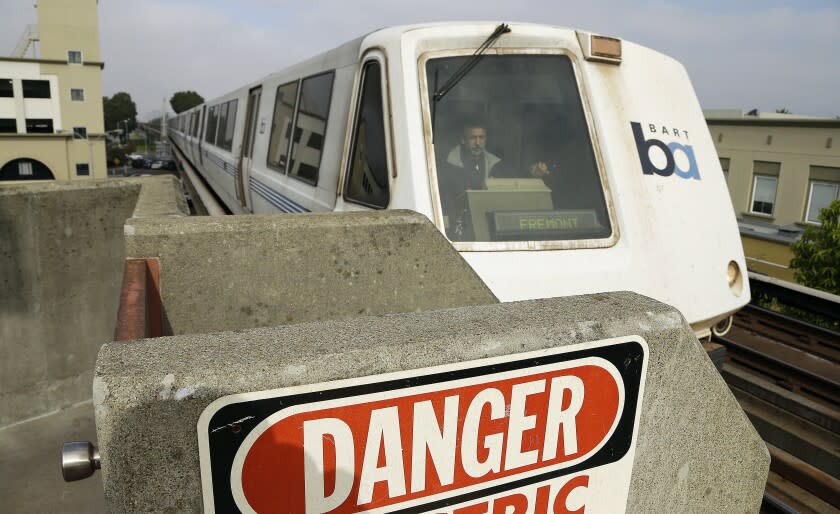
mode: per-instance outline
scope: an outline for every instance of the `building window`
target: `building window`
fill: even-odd
[[[751,212],[761,214],[772,215],[774,206],[777,186],[777,177],[771,176],[755,175],[754,180],[753,194]]]
[[[84,89],[78,88],[70,88],[70,95],[71,101],[83,102],[85,99],[85,93]]]
[[[9,97],[9,98],[13,97],[13,86],[12,79],[0,78],[0,97]]]
[[[68,63],[73,64],[82,64],[82,52],[77,50],[68,50]]]
[[[48,167],[39,161],[31,159],[16,159],[8,162],[0,168],[0,182],[4,181],[25,180],[53,180],[54,176]]]
[[[0,133],[17,133],[17,122],[15,118],[0,118]]]
[[[53,119],[34,119],[26,118],[26,133],[53,133]]]
[[[73,130],[73,139],[76,140],[83,140],[87,139],[87,131],[86,127],[74,127]]]
[[[45,80],[22,80],[23,98],[51,98],[50,87],[49,81]]]
[[[811,223],[820,224],[819,214],[821,209],[826,208],[840,196],[840,184],[825,182],[811,181],[809,184],[809,192],[808,203],[806,211],[806,222]]]
[[[724,178],[728,185],[728,177],[730,162],[730,158],[720,157],[719,159]]]
[[[88,176],[90,175],[89,164],[85,163],[79,163],[81,164],[76,164],[76,175],[79,176]]]

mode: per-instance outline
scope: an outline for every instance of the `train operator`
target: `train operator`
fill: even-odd
[[[450,150],[444,163],[438,166],[441,196],[443,208],[451,223],[448,232],[458,240],[470,235],[464,232],[470,228],[464,225],[467,217],[466,192],[470,190],[480,190],[487,189],[487,178],[513,178],[522,175],[506,165],[503,160],[486,149],[487,137],[487,124],[480,120],[470,120],[463,125],[460,143]],[[549,168],[545,162],[539,161],[529,167],[528,172],[531,177],[545,179],[549,174]]]
[[[516,176],[505,165],[501,158],[486,150],[487,134],[486,124],[481,121],[476,120],[464,124],[460,144],[454,147],[447,156],[445,170],[449,180],[463,183],[462,190],[477,189],[486,189],[486,179],[492,177],[511,177]],[[533,164],[529,167],[529,175],[535,178],[542,178],[548,175],[549,171],[547,164],[541,161]]]

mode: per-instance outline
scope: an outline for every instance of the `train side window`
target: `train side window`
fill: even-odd
[[[329,114],[334,72],[331,71],[304,79],[301,84],[301,89],[295,125],[295,135],[290,156],[289,174],[313,185],[317,184],[319,168],[322,154],[323,140],[326,133],[327,123]]]
[[[216,129],[218,121],[218,105],[215,105],[209,108],[206,129],[206,133],[205,140],[207,143],[214,144],[215,140]]]
[[[291,134],[298,89],[298,81],[279,86],[277,90],[267,160],[267,166],[282,172],[286,170],[289,142]]]
[[[220,105],[219,113],[218,128],[215,141],[215,145],[218,147],[223,148],[224,137],[225,133],[225,129],[227,124],[229,103],[225,103]]]
[[[228,105],[226,122],[224,128],[224,134],[221,147],[229,151],[232,150],[236,116],[238,100],[232,100],[226,103],[227,107]],[[220,128],[219,132],[222,133],[222,129]]]
[[[381,67],[378,62],[372,61],[365,64],[363,71],[362,86],[354,127],[348,175],[344,198],[348,201],[376,208],[386,208],[390,199],[389,184],[381,78]]]

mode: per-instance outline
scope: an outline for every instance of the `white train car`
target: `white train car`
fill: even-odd
[[[622,40],[564,28],[528,24],[440,23],[382,29],[182,113],[170,121],[171,139],[231,213],[249,213],[408,209],[424,214],[436,225],[502,302],[618,290],[632,290],[678,307],[700,337],[750,300],[743,250],[720,164],[695,93],[683,65],[665,55]]]

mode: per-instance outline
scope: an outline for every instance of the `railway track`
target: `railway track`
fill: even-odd
[[[768,446],[771,456],[771,469],[762,505],[762,513],[840,512],[840,392],[840,334],[754,305],[749,305],[736,315],[731,329],[724,337],[715,337],[714,342],[723,345],[727,352],[722,374],[747,415]]]

